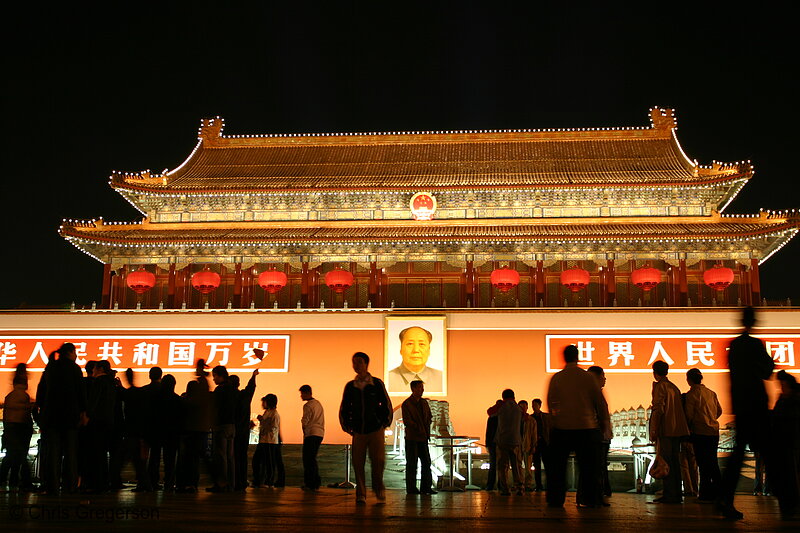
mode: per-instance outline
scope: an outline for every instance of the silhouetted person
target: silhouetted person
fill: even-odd
[[[542,475],[543,465],[546,469],[547,460],[547,449],[549,440],[551,423],[550,415],[541,410],[542,400],[538,398],[532,400],[531,404],[533,411],[531,417],[536,421],[537,427],[537,440],[532,458],[532,463],[534,470],[535,491],[545,490],[542,481]]]
[[[236,399],[237,395],[235,390],[229,381],[229,376],[226,367],[219,365],[212,370],[212,378],[216,386],[212,394],[214,410],[214,421],[212,427],[214,470],[214,486],[205,489],[209,492],[231,492],[235,485],[235,459],[233,447],[235,431]]]
[[[111,448],[111,439],[114,426],[115,408],[117,389],[110,363],[106,360],[100,360],[93,366],[93,378],[87,391],[88,403],[88,415],[89,421],[85,429],[87,435],[88,453],[87,477],[86,482],[82,488],[95,493],[107,492],[110,488],[108,455]]]
[[[428,444],[431,435],[430,428],[432,416],[428,401],[422,397],[424,393],[424,382],[420,380],[415,380],[410,383],[411,394],[401,405],[403,422],[405,429],[405,441],[406,467],[405,478],[407,494],[435,494],[432,485],[431,460]],[[421,476],[419,490],[417,486],[416,477],[418,463],[420,467]]]
[[[78,431],[77,455],[78,459],[78,485],[81,490],[89,490],[87,483],[90,472],[90,465],[92,461],[91,455],[92,451],[91,437],[87,426],[81,426]],[[83,385],[88,398],[89,391],[94,380],[94,368],[98,361],[94,360],[88,360],[84,366],[85,375],[83,378]]]
[[[196,378],[188,383],[186,391],[182,399],[185,411],[185,415],[182,426],[182,432],[178,462],[177,492],[197,492],[199,481],[199,471],[201,460],[205,453],[208,437],[212,422],[212,399],[206,371],[204,361],[200,360],[197,365]]]
[[[245,388],[237,391],[236,400],[235,429],[234,445],[235,467],[235,490],[245,490],[248,484],[247,479],[248,453],[251,426],[250,409],[256,386],[256,380],[259,370],[255,368]],[[234,388],[238,389],[238,376],[235,375],[230,377],[234,384]]]
[[[148,473],[151,485],[155,491],[160,488],[160,467],[163,444],[162,426],[159,421],[158,413],[161,409],[161,380],[164,373],[160,367],[151,367],[148,374],[151,382],[141,388],[146,406],[146,415],[144,419],[144,439],[148,449],[147,453],[148,459]]]
[[[666,462],[669,467],[669,473],[663,480],[663,495],[653,501],[659,503],[682,503],[680,452],[680,439],[689,435],[680,390],[667,378],[669,366],[665,361],[657,361],[652,365],[654,380],[652,394],[652,410],[650,420],[650,441],[656,443],[657,452]]]
[[[534,488],[533,484],[532,459],[538,437],[538,430],[535,419],[528,413],[528,402],[525,400],[521,400],[517,403],[522,413],[521,432],[520,461],[521,469],[522,482],[525,489],[530,491]]]
[[[71,343],[64,343],[57,351],[51,354],[37,389],[36,401],[39,409],[39,422],[46,445],[47,453],[47,468],[45,486],[45,493],[57,493],[62,485],[67,492],[74,492],[77,488],[78,477],[77,468],[77,440],[78,428],[86,424],[86,394],[80,367],[75,363],[76,355],[75,346]]]
[[[352,365],[356,375],[354,379],[348,382],[345,386],[339,412],[340,425],[345,432],[352,435],[353,465],[356,477],[356,500],[358,504],[366,503],[366,491],[365,466],[367,454],[369,454],[372,474],[372,488],[379,503],[385,502],[385,488],[383,480],[385,457],[384,430],[391,425],[393,411],[391,402],[383,382],[368,372],[369,356],[362,352],[356,352],[352,357]]]
[[[176,378],[169,374],[162,378],[159,399],[160,410],[158,414],[158,429],[160,434],[164,469],[164,492],[173,492],[176,488],[176,470],[177,458],[180,441],[182,423],[186,416],[186,410],[182,399],[175,392]]]
[[[149,404],[145,393],[141,387],[137,387],[135,383],[135,375],[132,369],[128,368],[125,372],[125,377],[129,387],[117,392],[122,392],[125,424],[124,433],[124,445],[127,455],[133,463],[137,481],[133,492],[151,492],[153,488],[147,468],[147,460],[149,447],[144,438],[147,423],[147,417],[153,414],[148,412]]]
[[[702,384],[703,376],[699,369],[693,368],[688,371],[686,375],[687,382],[690,386],[690,390],[684,395],[684,408],[699,472],[698,501],[712,502],[718,499],[721,481],[721,475],[718,463],[717,451],[719,443],[719,424],[718,419],[722,414],[722,409],[717,397],[716,393]]]
[[[756,323],[755,310],[751,307],[746,307],[742,317],[743,333],[731,342],[728,354],[728,364],[730,372],[732,406],[735,417],[735,442],[733,450],[729,456],[723,476],[722,488],[717,507],[719,512],[727,518],[741,519],[744,515],[734,507],[734,497],[741,470],[745,448],[749,444],[751,451],[765,453],[764,445],[769,441],[769,420],[768,397],[763,381],[770,378],[774,365],[774,361],[767,352],[762,341],[749,335]],[[770,457],[765,457],[768,469]]]
[[[510,495],[510,488],[508,484],[508,470],[510,466],[512,474],[513,488],[520,495],[523,491],[520,462],[522,414],[515,400],[514,390],[506,389],[502,393],[502,403],[490,408],[487,412],[490,416],[496,414],[498,418],[498,424],[495,439],[497,458],[497,482],[501,495]]]
[[[495,438],[496,437],[498,421],[496,411],[493,411],[494,414],[488,415],[485,436],[485,442],[487,450],[489,454],[489,462],[490,466],[487,476],[487,481],[486,490],[491,491],[495,489],[497,480],[497,458]],[[502,400],[497,400],[495,407],[502,406]]]
[[[115,385],[114,418],[111,432],[109,448],[109,479],[110,489],[115,492],[124,488],[121,476],[123,465],[127,459],[126,455],[125,440],[125,430],[124,399],[125,389],[116,371],[112,370],[114,385]]]
[[[601,415],[602,439],[598,451],[598,486],[599,494],[596,500],[606,506],[610,505],[603,498],[612,494],[607,466],[611,440],[613,439],[613,433],[611,425],[610,415],[607,402],[602,391],[606,383],[606,379],[604,371],[602,367],[594,365],[586,370],[593,374],[597,380],[603,398],[603,402]]]
[[[563,507],[566,494],[566,467],[570,452],[574,450],[581,480],[593,483],[597,476],[597,451],[602,438],[601,426],[603,403],[603,397],[595,377],[577,366],[579,352],[577,346],[569,345],[564,350],[565,368],[552,377],[549,385],[547,398],[548,408],[552,418],[552,426],[548,451],[550,462],[547,467],[548,482],[546,499],[549,507]],[[596,499],[596,492],[591,490],[581,490],[579,486],[580,493],[586,495],[583,501],[577,503],[582,506],[594,506],[600,504]]]
[[[2,441],[6,454],[0,465],[0,486],[6,485],[7,481],[10,487],[15,485],[22,490],[32,490],[30,467],[28,461],[28,453],[33,430],[32,405],[30,397],[27,392],[28,385],[27,368],[24,363],[19,363],[16,368],[12,381],[13,389],[5,398],[0,406],[3,410],[3,430]]]
[[[778,499],[781,515],[784,520],[794,519],[799,512],[800,496],[800,388],[795,377],[784,370],[780,370],[776,376],[779,383],[781,392],[772,412],[773,440],[770,450],[770,460],[773,466],[770,472],[774,494]]]
[[[308,385],[302,385],[299,390],[301,399],[304,403],[301,424],[303,432],[303,439],[302,454],[304,473],[304,488],[312,490],[320,489],[321,481],[317,459],[317,455],[323,439],[325,425],[323,408],[320,402],[312,396],[312,388]]]

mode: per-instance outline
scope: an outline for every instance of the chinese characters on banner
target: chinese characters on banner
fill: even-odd
[[[127,336],[90,335],[69,337],[38,335],[0,337],[0,371],[13,371],[17,364],[26,362],[29,371],[42,371],[47,363],[48,354],[65,342],[72,342],[76,347],[78,364],[82,366],[89,360],[108,360],[112,367],[118,370],[128,368],[144,372],[155,365],[169,372],[194,372],[197,359],[205,359],[207,366],[225,365],[229,371],[251,371],[257,368],[262,372],[288,372],[289,350],[289,335],[251,335],[243,336],[187,335],[171,336],[167,335]],[[254,349],[264,350],[263,358],[259,360]]]
[[[696,366],[705,372],[718,373],[727,371],[727,352],[729,344],[735,336],[714,334],[668,335],[639,334],[623,335],[570,335],[546,335],[546,354],[547,372],[557,372],[563,368],[563,349],[573,343],[579,350],[579,365],[586,367],[596,365],[603,367],[606,373],[652,373],[651,365],[659,359],[669,364],[672,370],[684,371]],[[790,371],[800,370],[795,355],[795,346],[800,347],[800,335],[755,335],[762,341],[775,362],[776,370],[783,369]]]

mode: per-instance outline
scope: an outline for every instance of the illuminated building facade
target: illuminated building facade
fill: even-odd
[[[685,155],[676,137],[676,123],[672,109],[653,108],[650,126],[594,129],[393,132],[353,134],[224,135],[221,118],[203,119],[195,149],[179,167],[161,172],[112,173],[110,185],[145,216],[139,222],[64,221],[59,234],[105,265],[101,307],[192,308],[304,307],[400,308],[523,307],[749,304],[761,301],[758,267],[798,232],[800,217],[794,213],[722,214],[754,173],[749,162],[700,164]],[[204,269],[219,274],[207,296],[192,288],[192,277]],[[131,275],[141,268],[152,274],[143,286],[128,283]],[[333,271],[350,272],[337,293],[328,274]],[[259,276],[272,269],[283,274],[276,284],[259,283]],[[716,273],[725,278],[712,288]],[[510,278],[504,285],[492,275]]]

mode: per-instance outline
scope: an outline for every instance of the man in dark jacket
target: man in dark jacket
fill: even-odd
[[[251,427],[250,410],[256,386],[256,377],[259,373],[258,369],[255,369],[244,389],[238,391],[239,381],[238,376],[231,376],[237,394],[236,399],[235,434],[234,441],[235,471],[235,490],[245,490],[248,485],[247,480],[247,464],[249,441]]]
[[[231,492],[235,485],[235,461],[233,445],[235,433],[235,419],[237,394],[230,381],[226,367],[219,365],[212,370],[212,378],[217,386],[212,393],[214,412],[214,421],[212,427],[212,442],[214,459],[215,481],[214,486],[205,489],[209,492]]]
[[[88,391],[88,415],[89,421],[86,428],[89,462],[87,466],[87,479],[85,489],[95,493],[101,493],[109,490],[109,471],[108,454],[111,448],[111,438],[114,425],[116,396],[117,389],[112,370],[107,360],[100,360],[94,365],[93,376]]]
[[[75,363],[76,355],[75,346],[71,343],[64,343],[57,351],[50,355],[50,360],[44,371],[37,389],[36,401],[39,411],[38,420],[48,452],[47,468],[45,486],[47,493],[57,493],[61,485],[61,474],[63,470],[63,486],[66,491],[73,492],[77,489],[77,436],[79,427],[86,425],[87,419],[87,398],[80,367]]]
[[[353,466],[357,481],[356,493],[357,503],[361,504],[366,503],[365,465],[367,452],[369,452],[372,475],[372,487],[380,504],[385,502],[385,489],[383,481],[383,473],[385,462],[384,430],[392,423],[392,405],[383,382],[379,379],[372,376],[368,373],[369,356],[362,352],[356,352],[352,358],[353,369],[357,374],[355,378],[347,383],[345,387],[339,413],[341,428],[353,437]]]
[[[420,379],[410,382],[411,394],[402,404],[402,416],[405,429],[406,477],[406,490],[408,494],[435,494],[432,485],[431,460],[428,445],[431,434],[430,428],[432,420],[431,410],[427,400],[422,397],[424,392],[424,384]],[[417,463],[420,463],[421,480],[419,490],[416,486]]]
[[[734,495],[741,471],[745,447],[748,443],[752,451],[765,453],[763,444],[769,440],[769,422],[768,397],[763,381],[770,378],[774,364],[762,341],[749,335],[756,323],[755,310],[751,307],[746,307],[743,313],[742,322],[744,329],[743,333],[731,342],[728,357],[728,364],[730,373],[732,406],[735,416],[736,431],[734,448],[729,457],[723,477],[721,494],[717,506],[720,513],[727,518],[742,519],[744,515],[734,507]],[[769,468],[769,457],[765,457]]]

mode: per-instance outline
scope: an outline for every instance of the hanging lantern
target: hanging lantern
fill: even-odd
[[[589,284],[590,279],[590,275],[588,271],[575,266],[574,268],[563,271],[560,276],[561,284],[568,288],[568,289],[574,293],[580,292],[582,290]]]
[[[154,287],[156,282],[156,276],[152,273],[144,269],[144,266],[140,266],[139,269],[129,274],[126,279],[126,283],[129,288],[140,295],[148,291]]]
[[[280,291],[284,287],[286,286],[288,279],[286,273],[276,270],[274,267],[269,270],[262,272],[258,277],[258,285],[270,294],[274,294]]]
[[[328,287],[335,292],[341,293],[348,289],[353,284],[353,275],[348,271],[342,270],[338,266],[336,269],[329,272],[325,275],[325,282]]]
[[[207,266],[202,270],[192,275],[191,282],[192,286],[199,292],[202,294],[209,294],[218,288],[221,282],[221,278],[219,274],[211,271],[209,266]]]
[[[714,267],[704,272],[703,276],[705,284],[717,291],[721,291],[727,288],[734,281],[734,274],[732,269],[719,265],[715,265]]]
[[[503,268],[493,270],[490,278],[491,284],[501,292],[505,293],[517,286],[520,281],[520,276],[518,272],[509,268],[508,266],[501,267]]]
[[[635,270],[631,274],[631,280],[634,285],[646,292],[648,292],[656,287],[661,281],[661,271],[650,266],[646,266]]]

